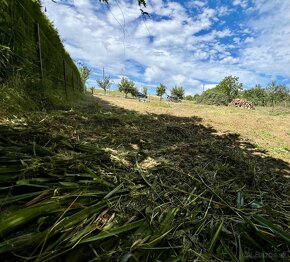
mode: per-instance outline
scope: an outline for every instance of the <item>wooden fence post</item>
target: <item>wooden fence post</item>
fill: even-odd
[[[40,71],[41,85],[42,89],[44,89],[44,81],[43,68],[42,53],[41,44],[40,27],[38,23],[36,24],[37,28],[37,37],[38,51],[40,67]]]
[[[64,85],[66,97],[67,97],[67,85],[66,70],[66,63],[64,59],[63,60],[63,65],[64,79]]]
[[[72,70],[72,87],[74,91],[74,75]]]

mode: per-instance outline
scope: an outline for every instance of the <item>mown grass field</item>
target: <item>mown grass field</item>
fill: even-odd
[[[29,111],[13,116],[0,115],[0,212],[0,256],[3,261],[223,261],[288,261],[290,246],[289,225],[290,221],[289,198],[289,183],[290,167],[288,162],[268,155],[250,141],[243,140],[238,134],[224,133],[200,114],[206,109],[214,121],[214,107],[203,107],[190,104],[169,104],[155,100],[145,103],[121,97],[115,96],[89,95],[78,105],[45,111]],[[255,114],[259,111],[243,112],[234,109],[219,108],[220,116],[230,114]],[[200,116],[191,112],[199,112]]]
[[[181,103],[169,103],[165,101],[159,101],[159,98],[152,96],[150,102],[142,103],[135,99],[124,99],[122,95],[116,91],[110,92],[105,96],[102,90],[95,88],[95,94],[105,100],[113,104],[130,110],[134,110],[143,113],[167,114],[175,116],[186,117],[196,116],[201,118],[203,124],[207,126],[211,126],[221,133],[236,133],[241,135],[241,139],[245,139],[255,144],[258,148],[266,150],[269,155],[282,159],[290,163],[290,108],[281,108],[258,107],[254,110],[249,110],[238,108],[219,106],[215,106],[199,105],[189,101],[184,101]]]

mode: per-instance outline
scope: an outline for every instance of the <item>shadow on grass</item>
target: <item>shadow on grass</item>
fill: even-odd
[[[289,176],[290,167],[289,163],[277,158],[270,157],[265,150],[258,149],[255,145],[248,141],[242,140],[239,134],[230,133],[219,135],[217,130],[211,127],[207,127],[201,124],[202,120],[200,117],[178,117],[170,115],[158,114],[141,114],[137,112],[118,107],[98,97],[94,97],[95,102],[101,105],[107,114],[111,112],[111,117],[104,119],[102,125],[106,127],[110,126],[111,128],[109,135],[115,143],[118,143],[127,150],[137,150],[131,147],[133,143],[140,152],[147,150],[151,152],[153,156],[163,156],[182,168],[197,165],[206,165],[208,170],[212,168],[217,171],[219,165],[224,167],[224,172],[231,176],[240,176],[246,182],[256,184],[256,175],[271,173],[273,179],[283,179]]]
[[[69,258],[78,252],[84,256],[78,261],[89,260],[99,253],[103,262],[133,256],[136,261],[155,260],[164,260],[170,257],[179,257],[184,261],[190,261],[200,257],[205,260],[224,261],[239,257],[242,252],[252,257],[257,252],[271,252],[272,256],[284,255],[289,246],[283,239],[289,238],[286,232],[289,221],[288,203],[290,166],[284,161],[272,158],[249,142],[242,141],[238,134],[230,134],[218,135],[215,129],[202,125],[200,117],[178,117],[169,115],[143,114],[117,107],[100,98],[91,97],[78,108],[68,111],[54,111],[36,114],[26,120],[26,125],[19,123],[11,127],[0,126],[0,161],[6,165],[0,173],[2,177],[0,181],[2,200],[6,197],[3,192],[16,196],[21,193],[46,192],[46,196],[32,201],[30,195],[17,204],[13,198],[13,206],[5,205],[3,212],[10,212],[25,205],[48,199],[47,191],[56,198],[55,191],[62,201],[66,199],[71,200],[62,204],[66,209],[74,200],[74,206],[67,216],[102,199],[113,193],[111,185],[124,189],[117,204],[108,204],[105,215],[117,216],[117,222],[127,224],[138,219],[146,219],[146,223],[133,233],[122,238],[116,238],[101,242],[91,242],[93,246],[65,242],[68,238],[67,231],[53,253],[68,254],[64,250],[64,246],[75,249],[66,258],[64,254],[60,259]],[[58,220],[50,213],[48,222],[38,225],[38,230],[47,224],[53,227]],[[102,180],[87,181],[90,174],[100,176]],[[15,250],[5,245],[0,243],[0,250]],[[266,221],[264,217],[279,225],[279,230]],[[17,175],[18,170],[15,163],[19,166],[24,166],[21,176]],[[35,178],[33,183],[23,185],[30,177]],[[89,198],[74,198],[85,192]],[[99,185],[89,188],[93,181],[97,181]],[[26,255],[26,249],[26,245],[19,255]],[[16,229],[12,228],[12,235],[5,234],[13,238]],[[76,229],[83,230],[82,221]],[[91,196],[100,190],[99,197]],[[88,174],[83,178],[76,180],[84,173]],[[97,217],[104,220],[102,213]],[[75,193],[69,198],[70,191]],[[49,251],[43,255],[49,257]],[[76,235],[73,231],[72,238]]]

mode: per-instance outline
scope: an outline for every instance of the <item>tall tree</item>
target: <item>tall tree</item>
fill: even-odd
[[[148,92],[148,88],[147,87],[143,87],[143,93],[147,98]]]
[[[119,91],[124,93],[126,98],[127,98],[128,93],[135,94],[137,90],[134,82],[129,80],[128,78],[124,77],[123,76],[119,84],[118,85]]]
[[[162,98],[162,97],[166,92],[166,86],[164,84],[160,83],[160,84],[156,89],[156,95],[160,97],[160,101]]]
[[[106,91],[111,87],[112,83],[111,79],[109,78],[111,77],[105,77],[105,78],[101,80],[97,80],[97,82],[99,86],[99,87],[103,89],[105,94],[106,94]]]
[[[227,76],[216,86],[215,90],[218,92],[225,94],[227,98],[227,101],[228,103],[238,96],[239,91],[241,91],[243,86],[243,84],[241,83],[239,83],[239,77],[233,76]]]
[[[81,80],[84,87],[84,91],[85,90],[85,86],[86,82],[88,79],[91,73],[91,70],[86,66],[82,65],[79,69]]]
[[[177,85],[173,87],[171,91],[171,95],[174,96],[178,97],[179,99],[183,99],[184,97],[185,91],[183,87],[181,86],[177,86]]]
[[[274,82],[272,82],[272,83],[268,85],[266,89],[273,107],[278,103],[280,103],[287,100],[289,94],[289,90],[283,85],[278,85]]]
[[[265,106],[267,101],[268,95],[266,91],[261,85],[257,84],[254,88],[246,90],[245,89],[242,93],[242,97],[248,100],[249,100],[255,104],[253,105],[260,106]]]

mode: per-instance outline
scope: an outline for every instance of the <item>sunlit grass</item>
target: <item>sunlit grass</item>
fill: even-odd
[[[150,102],[142,103],[137,101],[114,96],[107,96],[103,98],[114,105],[144,113],[168,114],[176,116],[185,117],[197,116],[202,118],[202,123],[206,125],[212,126],[222,133],[229,133],[227,132],[237,133],[241,135],[243,139],[249,140],[258,146],[268,151],[270,155],[290,162],[290,153],[286,150],[278,150],[278,148],[283,148],[290,144],[290,109],[281,107],[274,108],[268,107],[258,107],[254,110],[250,110],[239,108],[220,106],[204,105],[196,104],[190,101],[182,101],[182,103],[170,103],[164,100],[160,102],[157,97],[150,97]]]

